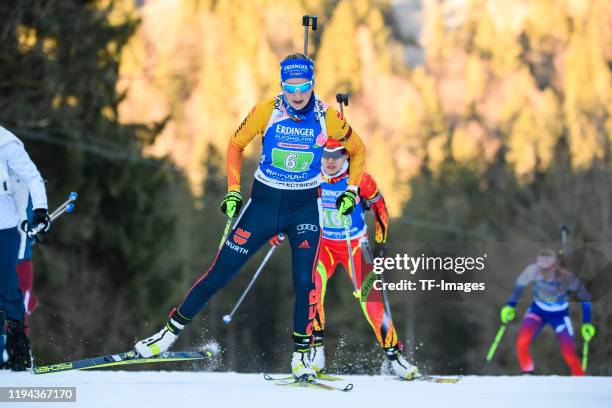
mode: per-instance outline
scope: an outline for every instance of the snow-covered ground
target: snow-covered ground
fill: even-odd
[[[313,407],[356,408],[360,407],[427,408],[443,407],[448,408],[491,408],[495,407],[540,408],[612,407],[612,377],[488,377],[468,376],[456,384],[439,384],[423,382],[402,382],[383,376],[345,376],[346,382],[354,383],[354,389],[347,393],[314,389],[289,388],[277,386],[263,379],[261,374],[252,374],[193,372],[166,372],[146,371],[136,372],[114,371],[75,371],[52,374],[38,375],[0,371],[0,386],[71,386],[77,388],[77,403],[0,403],[1,407],[14,407],[18,408],[50,406],[55,408],[66,407],[116,407],[223,408],[246,407],[284,408],[308,406]]]

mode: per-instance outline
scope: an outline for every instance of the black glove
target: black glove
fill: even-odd
[[[349,215],[354,209],[356,205],[356,200],[357,196],[356,193],[350,190],[347,190],[339,196],[336,202],[336,207],[342,215]]]
[[[375,258],[384,258],[386,254],[386,244],[384,243],[374,242],[372,246],[372,251],[374,259]]]
[[[32,220],[31,229],[37,228],[37,227],[42,224],[42,229],[36,234],[35,238],[38,243],[44,243],[48,241],[48,235],[51,224],[51,221],[47,209],[34,209],[34,215]]]

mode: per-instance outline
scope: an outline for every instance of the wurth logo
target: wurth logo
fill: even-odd
[[[251,233],[240,228],[238,228],[235,233],[233,238],[234,242],[240,245],[245,245],[251,234]]]
[[[231,241],[227,240],[225,243],[226,247],[227,246],[234,251],[240,253],[238,254],[247,255],[249,251],[249,250],[233,243]]]

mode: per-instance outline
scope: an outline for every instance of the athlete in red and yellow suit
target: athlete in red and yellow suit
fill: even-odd
[[[324,304],[327,282],[335,272],[337,265],[342,264],[352,282],[353,280],[349,265],[347,241],[343,232],[335,235],[326,234],[327,224],[323,221],[323,237],[319,254],[319,262],[315,279],[315,283],[318,294],[317,315],[314,322],[314,331],[315,341],[318,336],[322,337],[325,324]],[[371,290],[365,301],[360,302],[365,316],[375,333],[377,339],[381,346],[386,349],[398,345],[398,337],[390,317],[386,314],[380,291]],[[359,187],[360,210],[371,209],[375,217],[375,242],[381,246],[386,242],[388,227],[388,214],[384,199],[380,193],[372,176],[364,172]],[[351,242],[355,271],[357,290],[361,292],[361,283],[366,276],[362,276],[362,254],[361,243],[367,240],[367,233],[365,223],[361,224],[357,220],[351,224],[358,227],[351,229]],[[348,176],[346,171],[336,177],[330,178],[325,177],[325,181],[321,186],[325,195],[325,190],[336,190],[340,191],[342,187],[338,189],[334,188],[336,183],[345,183]],[[354,217],[358,220],[362,215],[355,213]],[[327,216],[323,208],[324,218]]]

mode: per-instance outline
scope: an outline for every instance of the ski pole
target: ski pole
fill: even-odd
[[[53,212],[49,218],[51,223],[60,216],[65,213],[70,214],[74,208],[74,204],[69,203],[63,207]],[[27,227],[27,230],[24,230],[30,239],[34,238],[44,227],[43,223],[31,228]],[[26,222],[28,221],[23,221]]]
[[[231,225],[233,221],[233,217],[229,217],[228,215],[228,218],[224,231],[223,235],[219,244],[218,250],[222,250],[221,249],[229,234],[231,227]]]
[[[223,316],[223,322],[228,325],[232,320],[233,316],[243,301],[247,294],[250,290],[254,283],[272,255],[277,247],[276,245],[272,245],[268,251],[262,262],[249,283],[241,295],[239,299],[234,307],[230,313]],[[282,234],[279,234],[279,238],[282,242],[286,237]]]
[[[65,213],[69,214],[73,211],[74,207],[73,201],[75,201],[77,197],[77,192],[71,192],[68,197],[68,200],[63,203],[54,210],[49,217],[51,223],[60,216]],[[30,226],[27,220],[24,220],[21,225],[22,231],[26,233],[29,238],[34,238],[44,227],[43,223],[35,226]]]
[[[70,203],[58,211],[56,211],[50,216],[50,220],[53,221],[61,215],[65,213],[68,214],[70,214],[74,209],[74,204]]]
[[[567,225],[563,224],[562,224],[560,228],[561,229],[562,241],[562,248],[565,253],[567,249],[567,241],[570,231],[569,227]]]
[[[349,262],[349,273],[352,278],[354,289],[353,295],[358,299],[360,298],[360,292],[357,286],[354,263],[353,254],[351,243],[350,234],[349,220],[349,216],[343,216],[343,222],[345,229],[345,234],[347,245],[348,254]]]
[[[589,343],[591,341],[585,340],[584,345],[583,343],[582,362],[582,368],[586,373],[588,363],[588,359]]]
[[[378,275],[380,280],[383,285],[382,291],[383,295],[383,301],[385,312],[387,316],[390,320],[393,320],[390,307],[390,303],[388,295],[386,288],[384,277],[384,271]],[[374,256],[369,243],[366,239],[362,246],[362,251],[364,255],[365,263],[369,264],[373,263]]]
[[[561,239],[562,247],[560,257],[560,262],[562,266],[565,266],[565,256],[567,253],[567,245],[568,237],[570,233],[570,230],[568,226],[564,224],[563,223],[560,227],[561,233]]]
[[[353,295],[359,299],[360,297],[360,291],[358,290],[355,272],[353,254],[350,237],[349,216],[343,216],[343,222],[345,229],[345,235],[347,243],[348,254],[349,260],[349,273],[352,278],[354,289]],[[343,106],[348,104],[348,94],[344,94],[338,93],[336,95],[336,99],[339,104],[339,108],[341,113],[343,114]]]
[[[349,98],[349,94],[345,94],[340,93],[336,94],[336,101],[338,102],[340,110],[340,111],[343,115],[343,106],[348,106]]]
[[[53,218],[53,215],[60,211],[69,204],[76,200],[78,196],[76,192],[71,192],[68,196],[68,200],[67,200],[58,207],[50,216],[50,218]]]
[[[488,363],[492,360],[497,348],[499,343],[505,332],[506,328],[506,324],[502,324],[499,329],[491,346],[487,354],[486,359]]]
[[[390,303],[387,292],[384,277],[384,272],[379,275],[379,278],[383,286],[382,292],[385,311],[389,319],[392,321],[392,316],[390,307]]]
[[[304,15],[302,19],[302,24],[304,27],[304,55],[308,57],[308,33],[309,27],[312,27],[312,30],[315,31],[317,30],[317,16],[312,16]]]

